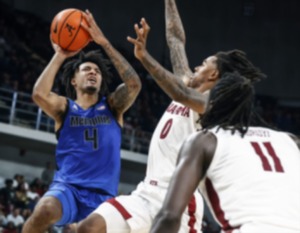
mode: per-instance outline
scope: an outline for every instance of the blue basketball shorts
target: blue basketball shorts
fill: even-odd
[[[54,225],[58,226],[62,226],[71,223],[78,222],[86,217],[102,203],[112,197],[111,195],[103,193],[103,194],[98,191],[81,188],[71,185],[63,183],[55,182],[51,184],[51,185],[48,191],[43,196],[50,196],[54,197],[58,199],[62,205],[62,211],[63,213],[61,219]]]

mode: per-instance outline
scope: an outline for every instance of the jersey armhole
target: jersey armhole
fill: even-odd
[[[66,117],[69,111],[70,101],[71,101],[68,97],[67,99],[67,103],[66,110],[62,115],[62,123],[59,129],[55,132],[56,138],[58,141],[60,134],[62,128],[63,128]]]
[[[112,115],[112,116],[117,124],[120,128],[121,129],[123,129],[123,127],[121,126],[116,118],[115,114],[113,110],[108,102],[108,98],[106,96],[102,97],[104,98],[104,101]]]

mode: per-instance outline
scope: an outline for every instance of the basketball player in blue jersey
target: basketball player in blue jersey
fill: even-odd
[[[69,61],[64,68],[63,79],[66,86],[67,97],[57,95],[51,91],[55,77],[65,60],[78,52],[68,52],[53,44],[55,54],[36,82],[33,91],[33,99],[38,106],[55,121],[55,129],[58,140],[56,151],[57,170],[49,190],[38,203],[32,215],[25,224],[23,228],[23,233],[43,233],[51,224],[62,225],[80,221],[93,211],[99,204],[116,195],[119,181],[120,169],[121,128],[123,124],[123,114],[133,103],[141,89],[141,83],[138,76],[132,67],[110,43],[96,23],[91,13],[86,11],[89,26],[85,28],[90,34],[94,42],[103,48],[118,72],[123,82],[113,93],[107,95],[107,83],[109,76],[107,65],[107,61],[103,59],[99,53],[94,51],[81,55],[77,58]]]

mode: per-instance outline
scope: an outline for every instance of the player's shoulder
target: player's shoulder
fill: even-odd
[[[202,150],[208,151],[215,150],[217,139],[216,135],[210,131],[206,130],[202,130],[202,131],[195,132],[190,135],[186,140],[186,145],[188,145],[192,147],[196,147]]]
[[[188,136],[187,140],[196,141],[202,141],[211,140],[211,138],[215,138],[215,136],[213,132],[209,130],[203,129],[205,130],[198,131],[193,133]]]
[[[287,132],[288,136],[296,143],[299,149],[300,149],[300,138],[297,136],[291,133]]]
[[[193,157],[198,157],[199,161],[201,160],[205,172],[210,165],[212,161],[217,148],[217,142],[218,140],[215,134],[207,130],[203,130],[203,131],[196,132],[189,136],[188,141],[189,141],[190,149],[193,153]],[[194,156],[198,154],[200,156]]]

